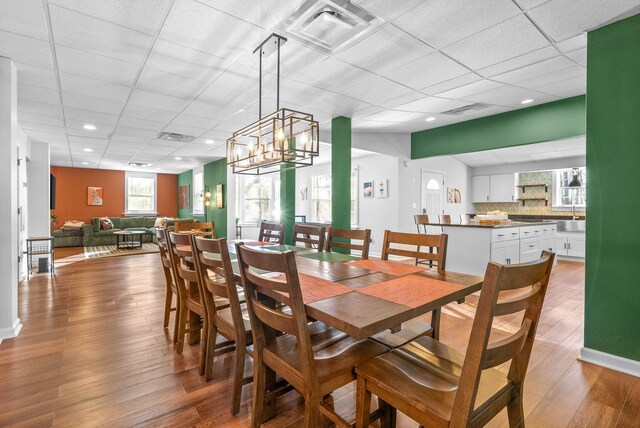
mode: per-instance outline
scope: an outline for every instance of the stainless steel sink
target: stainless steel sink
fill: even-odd
[[[579,232],[584,233],[586,229],[586,220],[557,220],[557,232]]]

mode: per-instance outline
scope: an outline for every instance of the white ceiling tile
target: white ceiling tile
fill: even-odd
[[[18,84],[23,84],[57,90],[58,88],[55,72],[53,70],[35,67],[21,63],[16,63]]]
[[[191,127],[182,125],[174,124],[173,123],[166,126],[163,130],[164,132],[179,133],[177,134],[189,135],[197,137],[203,134],[207,129]]]
[[[348,97],[335,93],[324,93],[323,95],[312,103],[309,103],[309,112],[313,113],[315,109],[328,112],[332,112],[333,117],[340,116],[350,117],[351,114],[357,111],[370,106],[370,104]]]
[[[273,28],[278,24],[287,16],[299,7],[303,0],[293,0],[284,2],[279,0],[262,0],[258,2],[230,0],[199,0],[202,2],[216,9],[265,29]]]
[[[42,103],[56,105],[60,105],[59,93],[54,89],[50,89],[27,85],[18,84],[17,93],[19,99],[27,100]]]
[[[220,142],[226,142],[226,140],[231,136],[226,132],[219,131],[213,130],[209,130],[201,136],[198,140],[199,142],[208,139],[214,139],[217,145]]]
[[[337,54],[336,58],[356,66],[378,73],[393,69],[413,61],[434,51],[434,49],[391,24],[386,24],[360,42]]]
[[[528,65],[536,63],[557,56],[558,54],[557,50],[551,46],[546,46],[546,47],[506,60],[494,65],[478,70],[478,73],[484,77],[491,77],[524,67]]]
[[[131,91],[130,87],[119,85],[85,77],[61,72],[59,74],[62,91],[65,92],[122,103],[126,102]]]
[[[114,132],[114,135],[147,138],[149,139],[155,137],[158,133],[157,131],[141,129],[139,128],[132,128],[118,125]]]
[[[435,52],[393,70],[382,73],[385,77],[418,90],[429,87],[434,85],[468,73],[468,69],[439,52]]]
[[[515,0],[520,6],[526,10],[529,10],[551,0]]]
[[[89,138],[95,138],[102,139],[106,140],[113,131],[115,125],[98,124],[94,124],[97,128],[94,130],[86,130],[82,127],[87,123],[83,121],[72,120],[68,119],[66,120],[67,128],[67,132],[69,136],[73,135],[78,136]]]
[[[70,143],[77,145],[81,145],[85,144],[89,146],[97,146],[102,148],[106,147],[107,143],[108,143],[107,139],[103,138],[94,138],[86,136],[69,136],[68,139]]]
[[[48,42],[4,31],[0,28],[0,56],[11,58],[18,64],[25,64],[40,68],[53,69],[52,57],[51,56],[50,46]]]
[[[231,63],[231,60],[225,59],[186,47],[165,40],[157,39],[154,46],[144,66],[192,79],[206,82],[210,82],[220,75]]]
[[[224,108],[224,107],[214,102],[201,99],[197,99],[188,106],[182,113],[194,116],[210,119],[224,120],[220,113]]]
[[[585,0],[581,1],[569,0],[553,0],[529,11],[530,16],[543,31],[556,41],[561,41],[597,27],[626,12],[639,6],[638,0]]]
[[[556,56],[556,57],[546,60],[512,71],[492,77],[492,79],[504,83],[513,84],[542,76],[546,74],[552,73],[575,66],[575,63],[563,56]]]
[[[413,92],[411,89],[382,77],[378,76],[374,76],[371,78],[362,80],[360,83],[343,91],[344,95],[346,95],[361,100],[371,104],[378,104],[385,101],[407,95]]]
[[[171,111],[159,110],[154,108],[150,108],[129,104],[128,103],[123,112],[123,117],[129,117],[143,119],[168,123],[176,116],[176,113]]]
[[[583,66],[586,66],[587,62],[587,50],[585,47],[584,49],[580,49],[566,54],[567,56]]]
[[[179,114],[171,123],[171,125],[186,126],[191,126],[189,127],[208,129],[214,126],[214,125],[220,121],[217,119],[208,118],[196,116],[185,114]]]
[[[125,86],[132,86],[135,81],[139,67],[136,65],[86,52],[61,46],[56,46],[56,53],[58,61],[59,71],[66,72],[102,80]]]
[[[189,104],[189,100],[158,93],[146,91],[139,89],[135,89],[132,94],[129,101],[131,104],[149,108],[155,108],[167,111],[179,112]]]
[[[382,107],[392,109],[398,106],[414,101],[421,99],[426,95],[421,92],[415,91],[411,91],[411,92],[399,97],[394,98],[387,101],[379,102],[376,104]],[[370,107],[367,109],[373,109],[380,110],[378,107]]]
[[[512,86],[504,85],[504,86],[467,97],[467,100],[477,102],[495,105],[511,107],[526,107],[521,104],[522,100],[530,98],[534,99],[534,103],[525,106],[528,107],[537,104],[553,101],[558,99],[557,97],[538,92],[533,90],[520,88]]]
[[[118,125],[131,128],[137,128],[141,129],[154,131],[159,132],[166,126],[166,122],[154,121],[136,118],[125,116],[120,118]]]
[[[90,1],[80,0],[49,0],[50,3],[54,3],[100,19],[121,25],[151,35],[162,25],[165,16],[172,3],[172,0],[137,0],[133,1],[111,0]]]
[[[63,127],[64,125],[62,118],[55,116],[42,115],[42,114],[26,112],[19,112],[18,117],[18,122],[20,123],[24,121],[36,123],[40,123],[59,127]]]
[[[62,117],[62,110],[59,104],[57,105],[47,104],[41,103],[25,100],[18,99],[18,112],[27,112],[41,114],[45,115]]]
[[[478,81],[482,79],[481,77],[474,73],[470,73],[451,79],[445,81],[441,83],[434,85],[422,89],[420,90],[428,95],[433,95],[464,86]]]
[[[329,57],[325,54],[304,45],[293,39],[289,39],[281,49],[281,77],[292,77],[297,76],[305,70],[318,64]],[[258,59],[255,54],[251,56],[250,64],[257,65]]]
[[[587,45],[587,38],[586,33],[583,33],[558,43],[556,45],[558,49],[565,53],[573,51],[580,49],[586,49]]]
[[[194,98],[207,87],[208,83],[191,79],[150,68],[145,67],[141,74],[137,83],[137,88],[153,92],[156,92],[183,98],[190,99]]]
[[[69,119],[81,121],[85,123],[98,124],[115,125],[118,120],[119,115],[112,115],[104,113],[96,112],[64,106],[65,117]]]
[[[0,27],[4,30],[43,40],[48,41],[48,35],[43,4],[42,0],[2,0],[2,12],[0,12]]]
[[[111,139],[111,143],[127,144],[136,145],[143,145],[147,144],[150,140],[149,138],[143,137],[130,136],[122,135],[115,132]]]
[[[586,71],[585,67],[578,65],[574,65],[570,67],[550,73],[543,74],[533,78],[519,82],[515,85],[523,87],[536,89],[542,86],[546,86],[552,84],[572,78],[578,78],[582,77],[586,85]]]
[[[66,131],[64,127],[51,125],[40,122],[29,122],[24,120],[20,122],[21,128],[26,132],[30,130],[49,133],[52,134],[65,135]]]
[[[413,122],[424,123],[427,116],[423,113],[416,113],[404,111],[390,110],[384,110],[384,111],[366,116],[362,117],[363,120],[370,121],[402,122]]]
[[[87,97],[80,95],[65,92],[62,94],[64,106],[73,108],[99,112],[116,115],[120,114],[124,106],[124,103],[119,103],[107,100]]]
[[[583,75],[537,87],[536,90],[546,93],[554,95],[560,98],[564,98],[584,94],[586,93],[586,75]]]
[[[423,99],[402,105],[398,106],[397,109],[411,112],[430,113],[439,113],[464,106],[469,104],[468,102],[425,96]]]
[[[73,11],[50,4],[49,10],[53,35],[56,45],[61,45],[97,54],[122,61],[138,64],[142,62],[151,46],[152,39],[148,36],[136,31]]]
[[[152,151],[166,154],[170,153],[184,146],[186,144],[173,141],[154,139],[150,143],[145,149],[148,151]]]
[[[397,25],[422,40],[438,48],[442,48],[486,29],[520,13],[520,9],[510,0],[489,0],[477,1],[455,0],[433,0],[419,4],[412,10],[395,21]]]
[[[354,0],[353,2],[373,14],[387,21],[393,21],[405,14],[410,12],[417,6],[424,4],[424,0],[404,0],[400,2],[391,2],[388,0]]]
[[[354,66],[340,61],[332,57],[307,70],[300,74],[295,80],[308,84],[312,82],[314,86],[330,90],[340,91],[348,88],[358,83],[359,80],[367,77],[371,77],[373,74]]]
[[[549,42],[526,17],[519,15],[447,47],[443,51],[472,69],[480,69],[547,46]]]
[[[225,58],[235,59],[242,55],[250,54],[253,50],[265,36],[264,32],[258,27],[197,2],[189,0],[176,0],[161,30],[159,37],[200,51]]]
[[[501,83],[490,80],[481,80],[450,90],[438,93],[437,95],[444,98],[457,99],[465,99],[469,96],[497,88],[502,86]]]

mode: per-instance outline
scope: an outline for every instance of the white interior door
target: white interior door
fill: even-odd
[[[443,214],[444,186],[444,177],[442,173],[437,173],[423,170],[421,178],[421,212],[428,215],[430,222],[438,222],[438,215]],[[426,231],[429,233],[440,233],[440,227],[431,227]]]

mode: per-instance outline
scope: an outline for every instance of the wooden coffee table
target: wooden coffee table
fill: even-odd
[[[121,231],[114,232],[114,235],[116,235],[117,243],[117,249],[142,249],[142,237],[147,231],[135,230],[125,230]]]

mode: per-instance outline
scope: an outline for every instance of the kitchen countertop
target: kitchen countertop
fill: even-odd
[[[549,220],[549,221],[534,222],[514,221],[507,223],[498,224],[476,223],[472,222],[458,223],[427,223],[426,226],[436,226],[459,227],[484,228],[495,229],[503,228],[520,227],[542,225],[557,224],[556,221]]]

